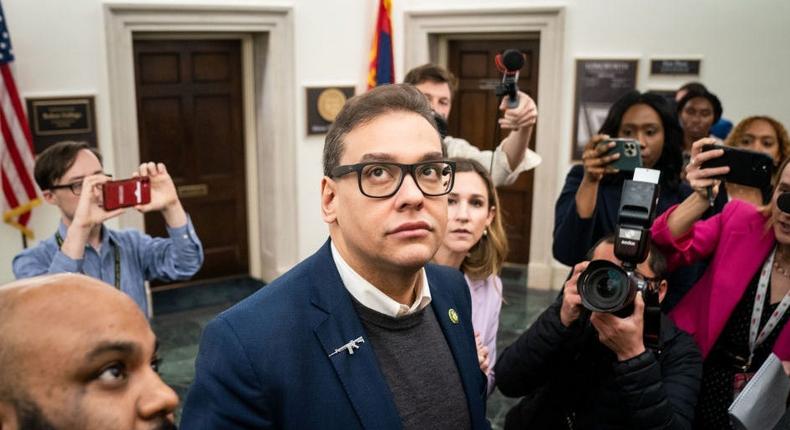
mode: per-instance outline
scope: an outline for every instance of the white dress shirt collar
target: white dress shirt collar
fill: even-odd
[[[342,281],[349,292],[355,299],[364,306],[375,311],[391,317],[400,317],[411,314],[423,309],[431,303],[431,296],[426,273],[424,267],[420,272],[421,279],[417,287],[417,293],[414,303],[410,306],[402,304],[391,298],[362,277],[348,265],[332,242],[330,242],[332,256]]]

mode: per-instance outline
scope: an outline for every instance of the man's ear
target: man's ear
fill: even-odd
[[[16,415],[16,409],[9,403],[4,401],[0,401],[0,430],[22,430],[18,428],[18,419]]]
[[[330,178],[325,176],[321,182],[321,211],[323,220],[328,224],[332,224],[336,222],[337,216],[336,214],[337,202],[338,197],[336,191],[337,183]]]
[[[668,285],[667,280],[662,280],[659,285],[658,289],[658,293],[659,303],[661,303],[665,297],[667,291]]]
[[[54,194],[52,191],[48,190],[43,190],[42,192],[42,196],[44,199],[44,201],[48,203],[53,205],[57,205],[56,199]]]

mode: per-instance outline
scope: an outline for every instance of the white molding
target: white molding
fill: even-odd
[[[248,211],[251,269],[253,275],[269,281],[283,273],[298,261],[297,203],[295,121],[293,10],[289,7],[272,6],[160,4],[104,2],[104,13],[107,49],[109,95],[112,139],[115,167],[118,171],[132,171],[139,161],[132,41],[134,33],[169,34],[197,33],[202,34],[234,34],[240,39],[251,37],[252,47],[243,50],[250,57],[244,63],[245,73],[253,72],[252,81],[245,79],[245,151],[248,187]],[[129,213],[120,218],[120,227],[143,228],[142,215]],[[254,131],[253,142],[249,138],[250,131]],[[248,92],[251,85],[255,90]]]
[[[552,259],[553,223],[553,207],[560,185],[556,174],[556,166],[565,165],[560,160],[562,136],[562,89],[564,38],[564,6],[556,7],[494,8],[488,9],[472,8],[441,10],[415,10],[405,11],[404,35],[405,39],[404,69],[400,75],[414,67],[430,61],[430,38],[444,35],[539,32],[540,36],[540,54],[538,100],[539,113],[537,126],[536,149],[543,159],[542,164],[536,168],[533,189],[533,202],[531,223],[528,286],[536,288],[558,288],[557,279],[566,275],[565,269]]]

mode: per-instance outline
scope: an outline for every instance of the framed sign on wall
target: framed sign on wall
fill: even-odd
[[[681,75],[700,76],[701,59],[651,59],[650,64],[650,75],[668,75],[672,76]]]
[[[638,60],[634,59],[576,59],[576,66],[573,129],[573,147],[571,152],[573,160],[580,160],[585,146],[593,135],[597,133],[603,123],[612,104],[627,92],[636,89]]]
[[[54,143],[65,140],[86,141],[93,147],[97,147],[97,139],[94,96],[75,96],[66,97],[26,98],[29,125],[32,135],[35,154],[39,153]]]

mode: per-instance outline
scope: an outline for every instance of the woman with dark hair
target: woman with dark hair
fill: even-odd
[[[442,244],[434,257],[434,262],[458,268],[463,272],[469,287],[472,300],[472,319],[477,345],[480,368],[488,376],[488,392],[493,391],[494,385],[493,367],[496,360],[496,344],[502,298],[502,282],[498,275],[508,251],[508,243],[503,224],[498,197],[492,180],[486,168],[478,162],[470,159],[456,158],[456,171],[453,189],[448,196],[448,221],[447,230]]]
[[[681,185],[682,151],[683,134],[670,108],[664,98],[655,94],[632,91],[620,98],[610,109],[606,119],[599,131],[586,146],[582,158],[583,164],[573,166],[567,176],[564,187],[556,203],[553,254],[558,261],[571,266],[584,260],[585,253],[600,238],[613,233],[616,224],[623,181],[632,177],[632,172],[620,172],[608,165],[618,158],[619,154],[606,155],[607,151],[614,146],[613,142],[606,145],[601,143],[610,137],[637,139],[640,143],[643,167],[660,170],[660,195],[657,208],[658,214],[684,199],[691,191],[687,186]]]
[[[694,141],[710,136],[711,127],[720,120],[723,111],[722,104],[716,95],[706,90],[691,89],[677,102],[677,115],[683,130],[683,148],[684,154],[688,154]]]

